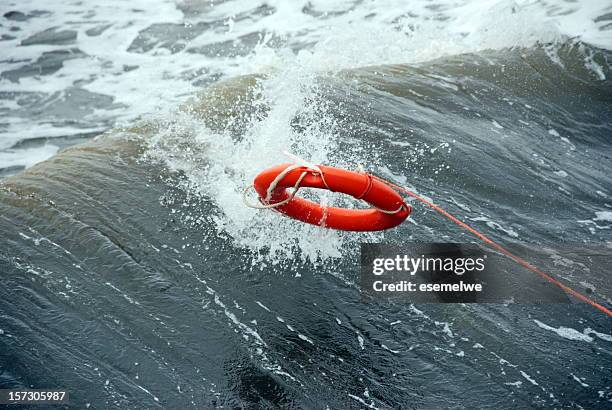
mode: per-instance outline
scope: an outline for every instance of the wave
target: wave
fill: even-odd
[[[368,170],[406,182],[423,193],[436,195],[436,201],[453,201],[469,205],[475,219],[487,211],[476,202],[496,203],[506,213],[496,215],[509,226],[499,232],[513,232],[529,225],[537,233],[532,239],[556,240],[555,231],[569,229],[564,224],[549,226],[543,204],[550,204],[556,210],[570,209],[590,217],[603,205],[597,192],[610,192],[608,177],[593,168],[593,161],[602,161],[608,142],[610,80],[603,80],[585,64],[585,59],[609,76],[609,53],[571,41],[560,47],[542,46],[453,56],[415,65],[375,66],[351,71],[319,73],[306,78],[301,73],[272,73],[263,78],[248,77],[247,91],[234,95],[223,105],[252,101],[247,112],[236,107],[234,114],[243,112],[239,119],[216,121],[220,117],[205,108],[228,97],[213,86],[193,104],[208,115],[193,115],[192,108],[170,115],[159,123],[148,142],[147,157],[164,161],[170,169],[184,172],[186,189],[211,199],[216,206],[217,233],[229,234],[238,246],[277,255],[276,259],[299,255],[308,259],[339,257],[344,244],[355,239],[350,234],[320,233],[319,229],[296,224],[273,213],[257,212],[242,206],[240,194],[261,169],[287,161],[282,151],[288,150],[316,163],[336,164],[352,169],[364,164]],[[332,204],[343,199],[331,193],[314,194],[317,200]],[[589,147],[600,146],[603,157],[597,159]],[[574,238],[589,238],[580,232],[583,228],[571,230]],[[463,166],[463,160],[478,163],[477,168]]]
[[[0,129],[0,149],[12,153],[10,161],[21,168],[39,159],[14,146],[29,138],[75,135],[131,123],[141,116],[164,112],[201,88],[222,79],[274,70],[301,72],[306,79],[314,71],[388,64],[416,63],[452,55],[565,41],[570,38],[604,49],[612,45],[609,12],[604,3],[593,0],[578,4],[528,1],[450,2],[445,1],[412,3],[408,9],[404,3],[392,0],[377,3],[345,1],[296,3],[231,1],[212,5],[196,1],[162,2],[153,6],[146,0],[128,5],[120,1],[111,1],[101,5],[76,4],[58,6],[52,9],[34,0],[19,3],[19,8],[5,12],[6,24],[0,27],[1,47],[5,58],[0,64],[0,79],[3,89],[0,105],[5,120]]]
[[[158,11],[146,9],[134,26],[99,28],[106,41],[127,30],[139,39],[130,52],[154,64],[111,75],[116,66],[105,67],[87,87],[103,87],[136,107],[157,79],[164,97],[186,93],[192,81],[212,79],[212,72],[163,80],[163,71],[196,61],[180,59],[205,38],[181,39],[192,30],[220,34],[207,42],[220,42],[226,30],[242,37],[244,27],[260,22],[262,31],[272,20],[290,33],[287,47],[243,37],[247,51],[211,59],[228,70],[214,83],[175,111],[165,111],[69,147],[71,137],[18,142],[23,150],[60,142],[67,145],[51,158],[0,181],[0,381],[0,387],[69,386],[74,406],[277,407],[481,407],[484,402],[500,407],[605,407],[612,395],[605,373],[612,361],[608,320],[585,305],[424,305],[360,303],[356,247],[357,242],[468,242],[473,239],[418,205],[408,221],[393,231],[368,235],[327,231],[301,224],[272,212],[257,212],[241,205],[241,191],[263,167],[287,160],[281,152],[286,149],[311,161],[350,168],[360,166],[415,190],[504,244],[519,242],[542,245],[538,266],[601,302],[610,304],[608,274],[588,262],[590,254],[558,254],[551,245],[573,241],[608,245],[612,240],[608,214],[612,209],[610,52],[543,24],[550,19],[559,23],[588,15],[584,6],[501,3],[478,35],[457,23],[453,13],[475,11],[471,5],[429,4],[407,14],[407,32],[376,33],[377,22],[389,23],[393,7],[369,18],[371,3],[309,3],[300,9],[278,2],[227,19],[227,10],[243,3],[227,2],[209,9],[208,3],[181,2],[181,10],[194,18],[194,28],[176,26],[174,5],[165,4],[162,27],[145,20]],[[454,30],[455,46],[409,40],[413,21]],[[350,30],[340,30],[326,42],[317,38],[326,28],[301,33],[311,15],[324,22],[345,21]],[[511,31],[501,36],[513,18],[523,19],[534,34],[518,43]],[[347,204],[345,197],[312,191],[304,194],[329,204]],[[78,72],[78,58],[66,63],[64,74]],[[112,2],[95,13],[117,12]],[[507,265],[502,274],[512,276],[518,267]],[[197,24],[206,15],[218,25]],[[18,84],[39,87],[34,78]],[[253,74],[229,78],[231,72]],[[202,54],[216,50],[207,43]],[[154,97],[139,108],[156,104]]]

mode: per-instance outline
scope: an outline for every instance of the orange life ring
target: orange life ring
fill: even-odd
[[[285,172],[293,164],[283,164],[265,170],[256,176],[254,183],[254,187],[264,205],[268,205],[288,201],[274,209],[292,218],[311,224],[327,228],[350,231],[372,231],[388,229],[399,225],[409,216],[411,209],[397,192],[382,182],[368,174],[355,172],[327,166],[318,166],[316,170],[308,166],[298,167]],[[333,207],[324,207],[316,203],[301,198],[291,197],[286,188],[298,186],[325,189],[350,195],[357,199],[361,199],[375,207],[368,209],[349,209]],[[279,174],[286,172],[278,181]],[[268,189],[274,184],[272,190]]]

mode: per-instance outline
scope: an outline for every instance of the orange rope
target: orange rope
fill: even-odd
[[[576,291],[532,265],[520,257],[515,255],[505,248],[460,220],[443,209],[415,193],[409,190],[391,182],[381,178],[374,176],[372,177],[418,200],[436,211],[446,217],[459,226],[465,229],[480,239],[484,242],[502,253],[522,266],[536,273],[544,279],[557,286],[566,292],[587,303],[609,316],[612,316],[612,311],[604,306],[594,301],[588,297]]]

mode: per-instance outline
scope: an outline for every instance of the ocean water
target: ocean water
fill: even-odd
[[[278,71],[279,82],[292,83],[290,89],[267,89],[273,98],[302,98],[292,93],[306,92],[316,73],[371,65],[415,63],[468,52],[555,43],[571,39],[606,49],[612,45],[609,3],[597,0],[575,2],[499,1],[475,2],[466,1],[412,2],[409,6],[400,1],[277,1],[260,2],[244,1],[133,1],[78,2],[26,0],[6,3],[0,25],[0,113],[0,174],[8,175],[51,156],[59,149],[121,124],[129,124],[139,117],[166,112],[206,85],[231,76]],[[604,73],[586,51],[583,57],[585,66],[600,78]]]
[[[4,8],[0,29],[0,179],[0,387],[68,387],[75,407],[120,408],[192,407],[305,408],[606,408],[612,406],[612,329],[609,319],[588,305],[420,305],[360,302],[358,270],[359,242],[470,242],[475,238],[418,204],[405,224],[386,232],[359,234],[324,230],[244,206],[241,193],[266,166],[290,161],[285,151],[315,163],[367,170],[418,192],[503,244],[528,243],[541,250],[537,266],[609,307],[612,300],[608,271],[591,266],[588,254],[562,254],[555,250],[559,244],[612,246],[612,6],[607,2],[464,1],[422,2],[317,1],[301,2],[194,1],[73,3],[21,1]],[[327,204],[353,205],[347,199],[324,191],[304,194]],[[500,275],[525,273],[509,262]]]

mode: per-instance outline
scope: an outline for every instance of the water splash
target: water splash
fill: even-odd
[[[229,126],[204,125],[188,111],[168,115],[151,141],[149,155],[167,162],[171,168],[184,172],[189,188],[212,200],[217,210],[212,219],[218,233],[227,234],[236,246],[249,249],[275,262],[298,255],[302,260],[314,261],[342,256],[343,245],[352,239],[364,241],[364,236],[323,230],[284,218],[271,211],[257,211],[241,206],[241,192],[262,169],[288,161],[281,152],[289,150],[314,163],[355,166],[363,161],[364,157],[345,155],[351,148],[337,145],[344,130],[327,106],[330,102],[319,97],[322,78],[338,76],[342,70],[376,64],[417,63],[445,56],[508,47],[527,47],[538,44],[555,42],[565,37],[546,16],[546,9],[532,4],[503,1],[492,2],[486,7],[468,2],[457,4],[421,5],[411,12],[397,13],[406,6],[395,4],[387,8],[350,4],[348,9],[332,18],[334,10],[328,10],[325,18],[313,19],[304,16],[303,7],[272,3],[275,12],[264,18],[262,29],[265,33],[250,53],[232,59],[242,67],[233,73],[259,72],[252,103],[255,113],[246,117],[244,126],[238,136]],[[234,19],[231,25],[233,35],[244,35],[247,29]],[[313,196],[316,200],[337,203],[338,199],[326,193]],[[380,240],[384,234],[376,234],[371,237]],[[223,15],[223,5],[215,11]]]

